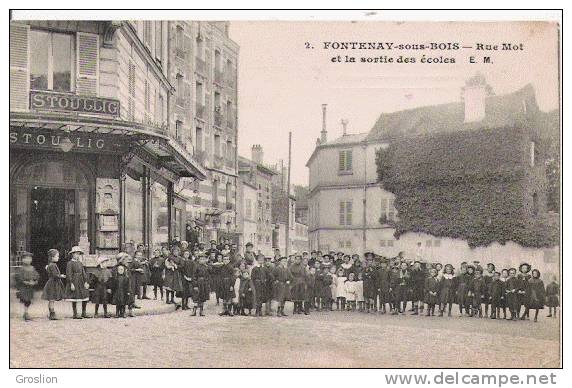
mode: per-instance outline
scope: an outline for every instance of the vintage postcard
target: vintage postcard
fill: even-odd
[[[9,190],[10,368],[561,368],[561,27],[560,18],[532,12],[512,20],[508,10],[500,18],[436,21],[428,10],[426,19],[408,19],[408,12],[336,11],[337,18],[287,19],[242,13],[233,18],[182,11],[177,14],[84,11],[81,21],[68,12],[12,11],[9,26]],[[19,374],[22,383],[54,383],[55,373]],[[550,375],[538,370],[534,378],[517,384],[543,383]]]

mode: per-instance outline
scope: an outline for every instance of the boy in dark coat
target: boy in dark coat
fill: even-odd
[[[107,267],[108,258],[102,257],[98,257],[98,266],[92,276],[92,284],[93,292],[91,296],[91,300],[95,305],[95,318],[99,317],[99,304],[103,305],[104,318],[111,318],[108,314],[107,307],[109,300],[109,294],[111,290],[110,284],[111,280],[111,271]]]
[[[162,255],[160,249],[156,249],[152,257],[149,262],[150,276],[150,283],[153,287],[154,299],[157,300],[157,291],[160,290],[160,297],[162,301],[164,297],[163,283],[164,259]]]
[[[125,318],[125,307],[130,303],[131,295],[131,290],[130,279],[127,275],[127,271],[125,266],[123,263],[119,263],[116,268],[115,273],[111,280],[110,288],[112,292],[112,302],[116,307],[116,318]]]
[[[255,316],[262,317],[262,307],[263,303],[267,300],[267,271],[264,266],[265,260],[265,256],[259,255],[257,259],[257,263],[255,267],[252,268],[251,275],[251,279],[254,287],[255,303],[256,310],[255,311]]]
[[[505,288],[507,305],[509,309],[511,315],[510,320],[517,320],[518,318],[519,300],[518,291],[520,287],[520,282],[516,275],[516,268],[509,268],[509,277],[506,282],[506,290]]]
[[[288,267],[287,261],[287,257],[281,257],[278,265],[274,268],[273,273],[273,299],[278,303],[277,312],[277,317],[287,316],[284,312],[285,299],[288,292],[288,288],[292,280],[292,276]]]
[[[483,314],[482,309],[482,303],[485,298],[486,294],[486,286],[485,280],[482,275],[482,268],[478,267],[475,271],[475,275],[470,285],[470,290],[473,296],[473,300],[472,304],[473,308],[473,312],[472,315],[476,317],[478,315],[479,318],[482,318]]]
[[[294,314],[301,314],[303,311],[303,304],[306,298],[305,294],[306,292],[306,268],[301,264],[301,255],[295,255],[294,260],[290,267],[290,271],[293,278],[291,292],[291,297],[294,304]]]
[[[556,276],[553,276],[551,282],[546,287],[546,304],[549,308],[549,315],[546,317],[557,317],[557,309],[560,305],[559,300],[560,291]]]
[[[272,260],[274,258],[267,257],[265,260],[264,269],[266,273],[266,293],[264,302],[265,304],[265,315],[269,316],[273,315],[272,305],[272,301],[274,281],[274,271],[275,265]]]
[[[204,254],[199,257],[199,263],[195,267],[193,274],[191,283],[192,287],[191,296],[194,304],[191,316],[196,316],[197,310],[199,308],[199,316],[205,316],[203,312],[204,303],[209,300],[210,294],[210,288],[209,269],[207,263],[207,258]]]
[[[314,302],[315,291],[316,273],[316,269],[313,267],[306,271],[305,284],[306,282],[306,292],[304,304],[304,314],[309,316],[311,306],[313,306]]]
[[[544,284],[540,278],[540,274],[539,270],[535,269],[531,271],[531,277],[527,284],[528,290],[527,290],[529,295],[527,309],[530,310],[535,310],[534,322],[538,322],[537,321],[539,310],[544,308],[545,302],[545,296],[546,294]]]
[[[491,306],[491,312],[490,319],[497,319],[497,315],[500,319],[500,310],[502,303],[504,299],[505,289],[505,283],[500,280],[500,272],[494,272],[493,276],[488,289],[489,302]],[[506,309],[505,311],[505,319],[506,317]]]
[[[528,308],[530,296],[530,290],[528,286],[528,283],[531,278],[530,272],[531,268],[530,264],[526,263],[522,263],[519,267],[519,272],[518,277],[521,281],[519,292],[519,302],[518,313],[520,314],[521,307],[524,306],[525,310],[520,318],[522,320],[529,319],[529,308]]]
[[[413,311],[412,315],[418,315],[420,307],[423,306],[424,301],[424,297],[425,281],[427,277],[425,271],[422,269],[420,261],[416,260],[411,271],[411,283],[412,297]]]
[[[192,278],[196,267],[196,263],[190,256],[189,251],[184,251],[182,259],[180,265],[182,289],[181,296],[181,306],[182,310],[189,310],[189,299],[191,295],[192,285]]]
[[[386,314],[386,304],[390,302],[390,309],[391,309],[390,286],[390,271],[388,268],[388,263],[386,259],[382,259],[378,268],[375,275],[376,286],[377,288],[377,293],[379,296],[379,307],[381,314]]]
[[[246,270],[241,273],[239,304],[240,304],[240,314],[244,316],[247,315],[244,310],[247,309],[248,311],[248,315],[251,315],[251,311],[254,305],[255,295],[254,287],[249,273]]]
[[[368,313],[373,312],[374,314],[377,310],[377,283],[376,279],[377,269],[373,259],[372,254],[366,254],[366,263],[362,273],[363,283],[363,289],[365,305],[365,311]]]
[[[430,268],[430,276],[426,278],[425,283],[424,296],[425,294],[425,302],[427,303],[428,307],[427,311],[426,316],[434,316],[435,310],[435,306],[438,300],[439,282],[437,278],[438,274],[436,268]]]
[[[230,263],[230,256],[223,256],[223,265],[220,271],[221,278],[220,293],[221,298],[223,301],[223,311],[218,315],[223,316],[232,316],[234,315],[231,308],[232,304],[232,300],[234,293],[234,269]]]
[[[401,278],[400,275],[400,270],[398,264],[394,263],[389,274],[389,290],[391,302],[391,307],[392,315],[398,315],[400,311],[400,299],[399,290]]]

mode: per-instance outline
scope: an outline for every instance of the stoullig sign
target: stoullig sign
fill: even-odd
[[[69,133],[55,133],[52,131],[22,131],[11,130],[9,136],[9,141],[11,145],[18,147],[55,150],[67,152],[71,151],[76,152],[93,152],[122,153],[127,150],[127,145],[123,140],[110,136],[104,136],[92,133],[83,133],[79,132]]]
[[[82,96],[67,94],[39,91],[30,91],[30,109],[35,110],[60,111],[73,112],[92,114],[99,114],[115,116],[120,116],[120,101],[112,99],[88,96]]]

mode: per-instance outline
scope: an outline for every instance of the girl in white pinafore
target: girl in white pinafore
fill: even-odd
[[[336,287],[336,300],[337,310],[345,310],[346,295],[345,288],[345,283],[347,279],[344,275],[344,271],[341,267],[337,272]]]

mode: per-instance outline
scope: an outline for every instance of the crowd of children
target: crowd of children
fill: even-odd
[[[89,318],[85,308],[89,301],[95,304],[95,317],[99,316],[99,307],[104,308],[102,317],[109,318],[108,303],[116,306],[115,317],[132,316],[138,299],[150,299],[147,295],[148,286],[153,288],[153,299],[160,299],[183,310],[192,309],[192,316],[204,316],[204,306],[214,293],[217,305],[222,304],[220,316],[249,315],[259,316],[267,315],[286,316],[285,302],[293,302],[293,314],[308,314],[312,311],[353,311],[396,315],[400,314],[452,316],[453,304],[457,305],[460,316],[497,319],[520,320],[529,319],[530,311],[534,311],[534,322],[538,319],[539,310],[548,307],[548,317],[556,317],[560,290],[555,278],[545,287],[538,270],[523,262],[518,268],[497,269],[491,262],[483,268],[479,262],[462,262],[458,271],[451,264],[429,263],[422,259],[406,260],[401,253],[395,258],[386,258],[367,251],[363,257],[341,253],[305,252],[284,257],[277,249],[273,258],[254,253],[252,244],[248,243],[244,255],[238,254],[235,244],[211,242],[208,249],[204,243],[196,243],[192,248],[184,240],[168,248],[156,249],[149,259],[142,244],[132,255],[122,252],[115,257],[117,263],[110,267],[108,258],[98,258],[98,267],[87,272],[80,259],[83,253],[80,247],[72,247],[65,274],[61,274],[58,266],[59,254],[57,250],[47,251],[50,263],[46,267],[48,278],[41,297],[48,301],[49,319],[56,319],[53,303],[64,299],[72,303],[73,319]],[[24,319],[29,320],[28,311],[39,276],[32,264],[32,254],[24,253],[22,266],[16,274],[17,295],[25,307]],[[81,315],[77,309],[77,303],[81,301]]]

